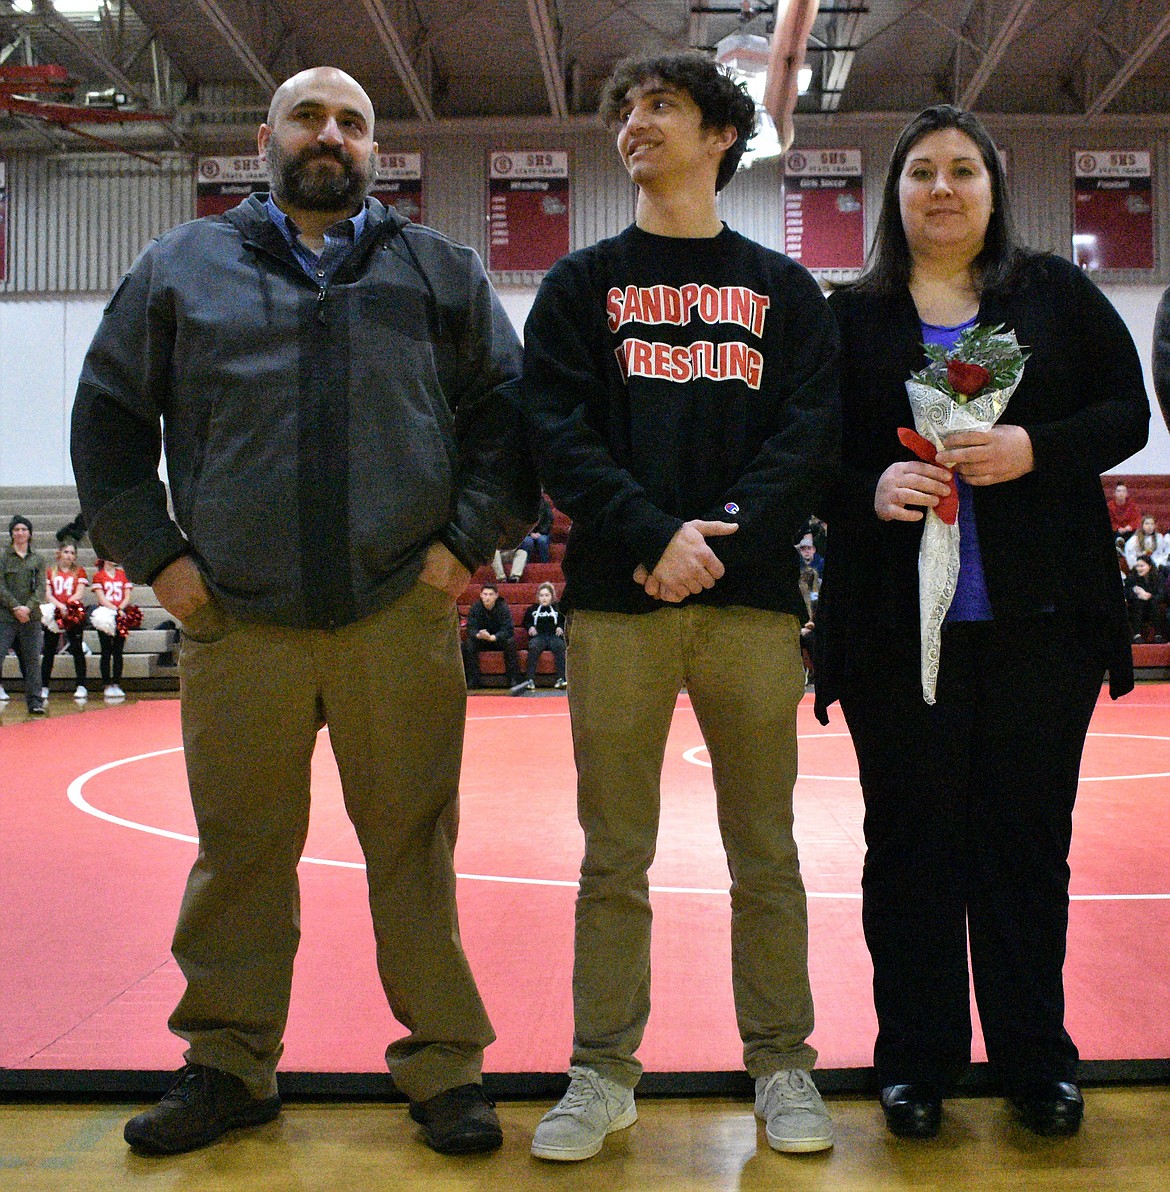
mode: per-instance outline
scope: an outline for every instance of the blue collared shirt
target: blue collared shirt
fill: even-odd
[[[300,230],[292,219],[276,205],[270,192],[267,198],[266,209],[270,219],[283,234],[304,272],[320,287],[326,286],[333,275],[363,232],[367,217],[367,208],[365,204],[356,215],[332,225],[325,231],[323,252],[319,256],[299,240]]]

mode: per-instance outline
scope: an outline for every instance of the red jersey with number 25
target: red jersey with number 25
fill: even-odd
[[[93,579],[93,587],[94,591],[101,589],[106,599],[117,607],[121,606],[128,591],[132,586],[129,582],[123,569],[119,567],[112,574],[104,569],[97,572]]]

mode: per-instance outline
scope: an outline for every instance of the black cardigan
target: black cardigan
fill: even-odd
[[[1124,322],[1103,294],[1074,266],[1058,256],[1028,253],[1009,288],[982,296],[978,317],[980,324],[1004,324],[1030,352],[1023,376],[1001,420],[1027,428],[1033,447],[1035,470],[1015,481],[972,488],[988,592],[996,617],[1029,616],[1053,606],[1076,625],[1078,633],[1110,672],[1110,693],[1115,699],[1133,687],[1128,625],[1107,508],[1099,476],[1141,449],[1148,435],[1149,408],[1139,358]],[[828,548],[818,611],[817,716],[827,724],[827,707],[838,698],[841,679],[863,665],[870,644],[894,633],[918,640],[918,549],[924,522],[879,521],[872,505],[878,479],[891,462],[913,458],[897,439],[897,428],[915,426],[904,382],[927,363],[918,314],[908,290],[890,298],[845,288],[829,298],[841,332],[842,476],[828,510]]]

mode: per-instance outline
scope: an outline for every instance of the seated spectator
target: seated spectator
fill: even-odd
[[[1124,545],[1124,555],[1131,570],[1140,555],[1148,555],[1156,568],[1165,569],[1170,558],[1170,534],[1158,534],[1155,518],[1151,515],[1146,515],[1141,518],[1139,527]]]
[[[1165,641],[1166,623],[1166,610],[1162,577],[1153,565],[1149,555],[1138,555],[1126,579],[1125,591],[1131,630],[1134,642],[1152,640],[1160,642]]]
[[[108,634],[98,625],[96,616],[93,623],[98,632],[101,653],[100,664],[105,701],[124,700],[125,694],[120,685],[123,671],[123,653],[126,638],[117,624],[117,613],[128,604],[132,586],[123,569],[115,563],[99,558],[91,589],[99,606],[114,613],[114,631]]]
[[[498,583],[519,583],[528,559],[528,552],[522,545],[514,549],[502,551],[498,549],[494,552],[492,563],[493,572]]]
[[[552,583],[542,583],[537,590],[538,601],[526,610],[523,620],[523,626],[528,636],[527,680],[523,687],[528,690],[534,690],[538,661],[545,650],[553,654],[557,676],[554,686],[560,690],[567,686],[565,665],[564,616],[557,608],[555,601],[556,594]]]
[[[1114,496],[1108,503],[1110,518],[1119,551],[1126,540],[1138,528],[1140,513],[1135,502],[1130,498],[1126,484],[1118,483],[1115,488]]]
[[[824,561],[822,555],[817,552],[812,532],[805,532],[795,545],[800,557],[801,568],[812,568],[816,573],[819,581],[823,576]]]
[[[510,608],[493,584],[484,584],[479,597],[471,606],[466,621],[467,638],[462,644],[467,689],[475,689],[483,686],[478,658],[481,651],[499,651],[503,653],[508,682],[514,694],[519,694],[526,689],[521,675]]]
[[[521,567],[521,575],[524,565],[532,559],[539,563],[548,563],[550,559],[550,544],[554,513],[552,505],[547,496],[542,495],[540,509],[536,525],[521,543],[517,555],[524,552],[525,562]],[[513,570],[515,567],[515,560],[513,560]]]
[[[77,548],[72,540],[63,537],[57,549],[55,565],[48,568],[46,575],[46,597],[53,607],[51,616],[46,617],[40,675],[42,700],[47,699],[55,657],[63,642],[73,658],[76,682],[74,698],[81,702],[87,700],[86,667],[83,637],[85,625],[85,611],[82,598],[88,582],[86,570],[77,563]]]

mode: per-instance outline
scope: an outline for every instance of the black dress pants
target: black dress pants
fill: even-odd
[[[1079,1053],[1064,1027],[1063,969],[1068,919],[1068,855],[1082,750],[1105,670],[1099,656],[1073,629],[1052,615],[944,627],[937,704],[929,707],[921,697],[918,638],[875,642],[864,672],[843,684],[841,703],[856,750],[865,805],[866,856],[863,874],[863,925],[874,968],[874,996],[879,1028],[874,1055],[880,1084],[925,1081],[946,1089],[969,1062],[972,1032],[967,954],[989,1060],[1008,1090],[1035,1079],[1074,1080]]]

